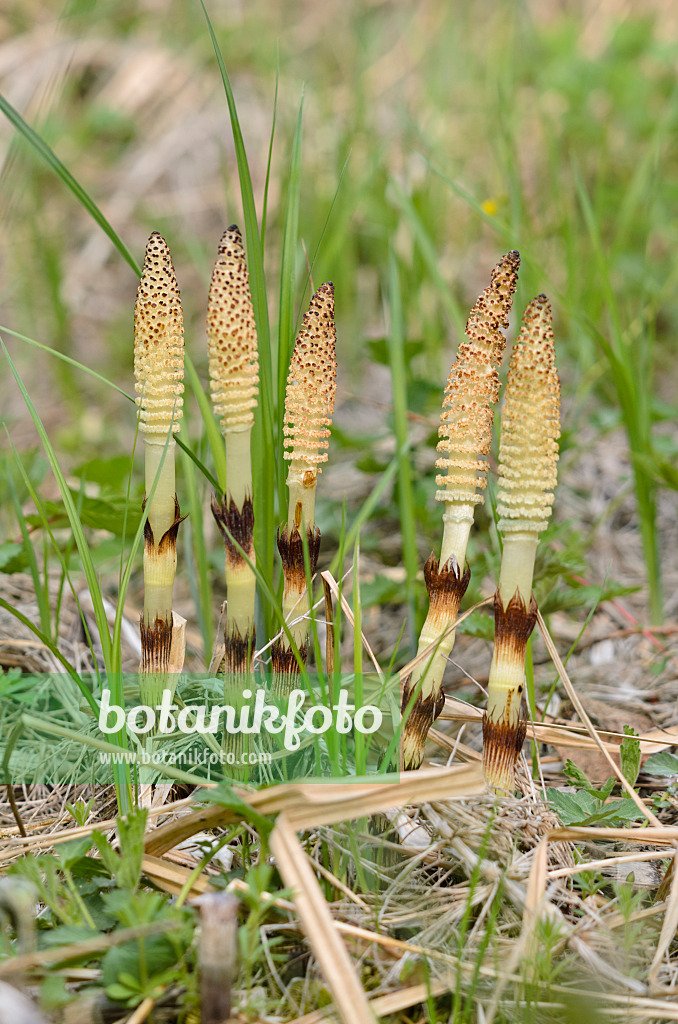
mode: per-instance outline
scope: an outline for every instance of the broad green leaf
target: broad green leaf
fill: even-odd
[[[656,776],[671,776],[678,775],[678,756],[668,752],[660,752],[649,757],[643,765],[643,771],[648,774]]]

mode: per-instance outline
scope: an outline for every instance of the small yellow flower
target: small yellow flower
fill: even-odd
[[[482,202],[481,207],[484,213],[490,216],[494,216],[497,214],[499,207],[498,203],[495,198],[489,197]]]

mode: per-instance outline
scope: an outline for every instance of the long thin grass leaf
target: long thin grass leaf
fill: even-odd
[[[114,671],[119,663],[119,647],[116,655],[111,639],[101,590],[89,549],[72,496],[51,443],[40,418],[2,339],[0,339],[4,353],[38,433],[60,490],[74,540],[77,545],[91,598],[105,665],[109,672]],[[114,768],[120,812],[125,813],[131,807],[131,779],[129,765],[115,764]],[[116,691],[121,690],[120,676],[118,672],[112,677]],[[122,703],[122,692],[117,702]],[[84,617],[78,605],[83,623]],[[62,557],[56,544],[57,553]]]
[[[208,397],[204,389],[193,364],[190,360],[185,360],[185,369],[191,389],[196,399],[217,474],[218,485],[216,489],[221,496],[225,488],[226,482],[226,463],[224,441]]]
[[[20,718],[25,727],[90,747],[103,753],[109,753],[115,756],[120,754],[120,747],[112,743],[59,725],[49,720],[36,715],[24,714]],[[169,764],[162,763],[160,772],[170,778],[191,785],[210,787],[210,783],[191,773],[182,771]],[[125,759],[139,767],[143,766],[142,757],[129,749],[125,754]],[[97,717],[99,712],[98,707],[96,711]]]
[[[406,369],[404,351],[404,327],[399,275],[395,252],[391,249],[389,255],[389,270],[388,283],[390,328],[388,349],[391,373],[394,428],[398,452],[398,497],[400,516],[403,562],[406,573],[406,598],[409,612],[410,642],[413,655],[416,648],[417,623],[416,618],[415,584],[418,565],[411,468],[407,443],[408,438]]]
[[[459,336],[463,335],[466,322],[466,317],[440,272],[438,265],[438,257],[430,237],[414,204],[398,184],[391,180],[389,187],[389,194],[409,224],[432,281],[436,286],[440,299],[454,329]]]
[[[369,518],[397,474],[399,467],[399,459],[401,452],[399,451],[394,456],[361,508],[358,514],[346,534],[345,547],[349,548],[354,545],[362,527]],[[336,576],[340,570],[339,555],[335,554],[329,568],[332,575]],[[401,451],[408,451],[411,443],[408,439]]]
[[[298,332],[303,315],[303,300],[312,277],[313,271],[326,234],[331,221],[333,212],[336,204],[347,169],[350,156],[349,154],[343,164],[338,180],[337,185],[314,250],[309,262],[302,292],[300,305],[295,325],[295,336]]]
[[[609,274],[608,264],[594,210],[583,180],[575,165],[573,172],[576,191],[595,256],[606,307],[612,329],[612,341],[602,338],[599,331],[595,335],[609,362],[612,380],[622,412],[631,452],[642,457],[632,461],[635,494],[648,584],[650,612],[653,623],[661,623],[663,616],[662,580],[656,522],[656,502],[654,481],[646,471],[642,456],[652,456],[652,413],[647,396],[652,393],[652,359],[645,359],[644,374],[639,366],[638,352],[624,336],[619,307]]]
[[[33,346],[92,376],[113,389],[133,403],[135,402],[134,396],[123,390],[105,377],[86,365],[47,345],[4,326],[0,325],[0,332],[8,334]]]
[[[276,78],[273,105],[273,111],[265,180],[260,234],[262,254],[265,252],[265,240],[267,221],[269,191],[273,148],[277,117],[277,110],[279,79],[279,43],[276,58]]]
[[[78,517],[71,493],[53,447],[42,422],[3,341],[0,339],[5,356],[40,438],[59,488],[71,529],[75,538],[85,575],[92,599],[95,617],[99,633],[105,664],[110,666],[112,658],[111,640],[101,593],[101,589],[86,538]]]
[[[274,499],[277,471],[274,434],[275,398],[273,387],[271,340],[262,250],[250,172],[235,101],[225,63],[204,0],[200,0],[201,5],[216,56],[228,104],[237,162],[244,219],[251,293],[259,343],[258,351],[260,383],[260,403],[253,430],[253,483],[255,514],[255,545],[258,561],[269,579],[273,579],[275,522]]]
[[[0,110],[29,144],[35,152],[66,186],[102,229],[137,276],[141,276],[141,269],[110,223],[82,186],[77,181],[44,140],[27,123],[13,106],[0,93]]]
[[[40,641],[64,667],[66,671],[76,684],[89,705],[93,713],[98,717],[99,709],[97,704],[91,693],[84,684],[73,665],[68,661],[51,639],[38,628],[30,619],[4,599],[0,597],[0,607],[10,613],[36,636]]]
[[[214,643],[214,630],[212,616],[212,591],[208,559],[203,528],[202,511],[196,476],[192,461],[186,456],[183,461],[183,465],[186,488],[189,498],[189,518],[186,524],[190,529],[190,556],[188,560],[188,567],[195,577],[195,603],[198,613],[203,642],[205,664],[208,666]]]
[[[9,486],[10,492],[22,538],[23,546],[30,570],[39,611],[40,623],[42,631],[47,636],[52,636],[52,626],[48,595],[40,577],[35,551],[29,535],[19,498],[10,467],[6,462],[7,479]],[[13,449],[16,461],[20,461],[18,453]]]
[[[302,124],[304,98],[302,93],[293,143],[289,177],[282,248],[278,337],[277,372],[277,408],[280,412],[284,407],[286,382],[289,362],[294,342],[295,329],[294,302],[301,182]],[[285,486],[284,473],[279,473],[278,500],[280,509],[285,508]],[[278,466],[285,465],[283,454],[284,448],[282,430],[278,431]]]
[[[9,442],[25,486],[41,521],[45,536],[45,574],[47,570],[47,562],[46,541],[48,536],[61,567],[62,577],[68,581],[86,639],[87,644],[92,655],[98,679],[100,680],[98,662],[92,637],[75,587],[68,570],[67,552],[62,552],[52,530],[49,518],[12,442],[10,437]],[[59,638],[56,623],[53,632],[55,641]],[[69,542],[70,547],[76,542],[72,532]],[[80,515],[81,506],[80,500],[75,514]]]
[[[120,394],[130,402],[135,403],[136,398],[96,371],[59,351],[11,329],[0,325],[0,333],[6,333],[48,353],[97,379]],[[220,484],[196,454],[179,436],[175,436],[174,440],[191,459],[199,470],[218,492]],[[189,379],[199,381],[193,364],[189,357],[185,355],[185,367],[188,371]],[[197,399],[200,394],[204,395],[202,388],[198,387],[195,392]]]

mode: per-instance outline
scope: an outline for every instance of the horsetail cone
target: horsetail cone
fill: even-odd
[[[537,608],[532,592],[533,570],[539,535],[547,526],[551,514],[557,477],[558,441],[560,434],[560,386],[556,369],[550,305],[545,295],[539,295],[528,306],[512,353],[501,420],[497,513],[503,548],[499,585],[495,598],[495,643],[488,685],[488,703],[483,722],[483,764],[486,781],[494,790],[512,792],[515,784],[515,766],[525,737],[526,727],[521,715],[525,678],[526,645],[536,620]]]
[[[424,655],[404,685],[402,703],[403,716],[411,705],[402,733],[402,762],[405,769],[418,768],[422,762],[427,733],[444,706],[442,683],[447,660],[454,643],[453,624],[470,579],[470,571],[466,563],[466,549],[476,505],[483,503],[486,484],[487,456],[490,450],[494,410],[500,387],[498,372],[505,345],[503,330],[507,327],[520,261],[519,252],[511,251],[494,268],[489,286],[482,293],[471,311],[465,328],[466,340],[461,343],[445,389],[439,434],[436,485],[436,499],[444,503],[443,524],[444,528],[440,560],[432,553],[425,566],[424,574],[429,600],[429,611],[419,639],[418,654]]]
[[[207,317],[208,357],[212,403],[225,439],[226,463],[226,490],[221,499],[213,498],[212,510],[223,537],[226,551],[225,571],[228,599],[225,633],[227,666],[238,669],[252,660],[254,646],[254,613],[256,577],[234,541],[244,551],[251,562],[255,560],[253,539],[254,521],[252,497],[251,437],[258,392],[258,364],[257,333],[249,287],[249,277],[241,235],[237,225],[231,225],[221,238],[210,288]]]
[[[172,592],[176,566],[176,540],[181,517],[175,491],[175,443],[172,436],[178,432],[182,413],[184,339],[181,303],[175,274],[167,244],[155,231],[147,243],[143,271],[137,294],[134,317],[134,366],[140,429],[144,434],[146,495],[155,487],[145,527],[144,572],[145,593],[142,620],[142,664],[150,657],[153,663],[147,671],[160,671],[169,657],[172,623]],[[153,634],[144,646],[144,634],[149,631]]]
[[[285,451],[284,458],[290,462],[287,481],[289,493],[289,507],[288,520],[296,525],[298,517],[309,528],[314,525],[315,494],[318,474],[322,472],[321,465],[327,461],[331,422],[336,396],[336,333],[334,319],[334,287],[330,281],[320,286],[312,298],[293,350],[287,382],[283,430]]]
[[[284,571],[283,609],[286,619],[299,619],[309,612],[303,534],[307,541],[311,575],[315,571],[320,543],[320,532],[315,523],[315,500],[317,481],[323,463],[327,461],[331,422],[336,396],[336,333],[334,319],[334,286],[329,282],[322,285],[312,297],[293,350],[287,382],[283,427],[285,458],[289,463],[287,482],[289,494],[288,522],[278,531],[278,544]],[[296,672],[295,663],[286,636],[273,649],[274,672],[279,673]],[[304,620],[291,624],[291,632],[304,657],[306,652],[307,624]]]

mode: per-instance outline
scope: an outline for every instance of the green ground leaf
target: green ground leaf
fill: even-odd
[[[625,736],[620,745],[621,771],[628,782],[632,787],[637,780],[640,769],[641,761],[641,753],[640,742],[633,728],[625,724],[624,729]]]
[[[671,776],[678,775],[678,756],[669,752],[660,752],[649,757],[645,762],[643,766],[643,771],[648,774],[656,776]]]

